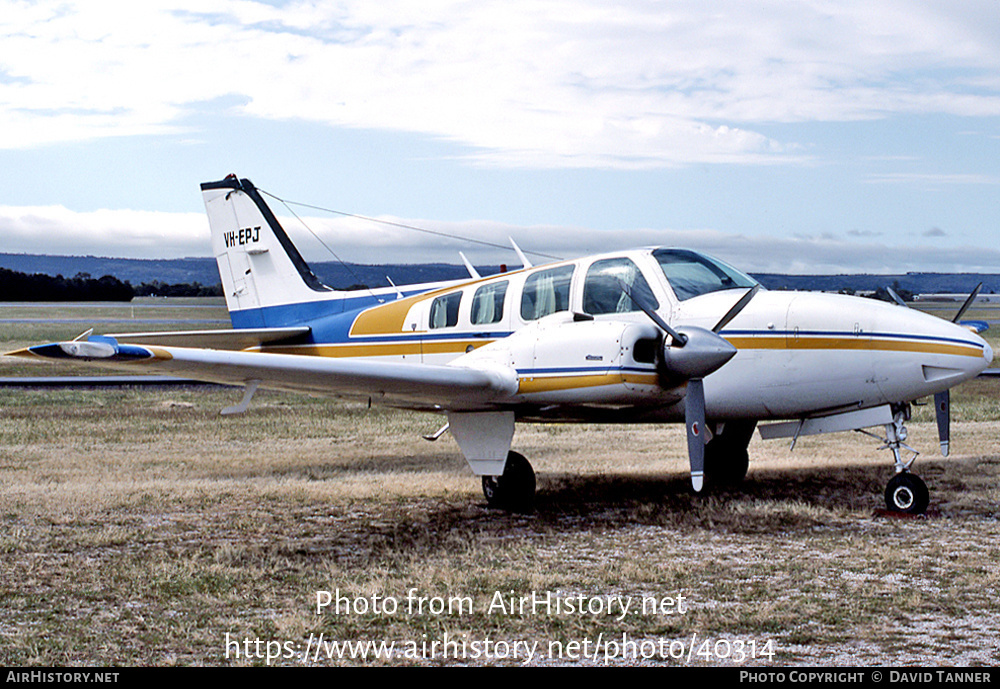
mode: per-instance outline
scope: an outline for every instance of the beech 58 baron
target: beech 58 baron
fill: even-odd
[[[884,428],[883,448],[891,450],[895,472],[884,493],[888,510],[922,514],[929,502],[928,488],[910,469],[917,453],[905,443],[911,402],[934,395],[942,450],[947,455],[949,436],[948,389],[979,374],[993,360],[991,347],[968,328],[910,309],[858,297],[764,290],[746,274],[701,253],[679,248],[645,248],[568,260],[514,271],[460,281],[360,291],[331,290],[313,274],[252,182],[232,176],[201,185],[233,330],[114,334],[30,347],[12,354],[78,360],[246,387],[242,401],[222,413],[245,412],[257,388],[367,398],[372,402],[442,414],[447,422],[430,440],[450,430],[491,505],[517,511],[531,509],[536,479],[528,460],[511,449],[516,422],[686,423],[692,487],[740,482],[748,470],[747,446],[756,427],[764,438],[790,438],[837,431]]]

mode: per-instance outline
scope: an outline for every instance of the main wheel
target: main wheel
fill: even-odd
[[[705,467],[705,483],[711,487],[730,487],[738,485],[745,479],[749,466],[749,455],[747,449],[727,448],[727,452],[712,452],[706,446]]]
[[[489,506],[513,512],[525,513],[533,511],[536,483],[535,474],[528,460],[522,455],[513,451],[509,451],[502,476],[482,476],[482,483],[483,492]]]
[[[885,493],[885,501],[888,510],[898,512],[912,514],[923,514],[926,510],[929,503],[929,492],[924,482],[917,476],[908,472],[902,472],[896,474],[888,483]]]
[[[708,487],[731,487],[739,484],[745,479],[749,466],[748,446],[756,425],[755,421],[744,422],[730,421],[725,424],[724,432],[716,436],[705,447],[705,482]]]

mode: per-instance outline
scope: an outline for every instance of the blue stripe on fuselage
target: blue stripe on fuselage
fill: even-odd
[[[325,320],[340,314],[351,314],[351,321],[362,310],[384,303],[390,303],[396,299],[390,295],[377,296],[364,292],[356,296],[277,305],[257,308],[230,311],[230,317],[234,329],[304,325],[316,326],[316,321]],[[402,292],[407,297],[422,294],[427,289]]]
[[[723,329],[719,334],[723,337],[728,336],[755,336],[799,338],[818,337],[845,337],[859,339],[882,339],[909,340],[927,342],[945,342],[959,344],[983,349],[983,345],[963,338],[944,337],[939,335],[923,335],[911,333],[898,333],[874,331],[867,331],[860,333],[852,331],[842,331],[804,330],[800,331],[752,330],[737,330]]]

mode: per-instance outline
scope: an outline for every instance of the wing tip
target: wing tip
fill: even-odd
[[[12,351],[3,353],[2,356],[20,357],[27,358],[32,358],[40,355],[33,352],[31,347],[27,347],[19,349]]]

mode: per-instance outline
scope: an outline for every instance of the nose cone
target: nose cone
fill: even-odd
[[[856,323],[859,338],[870,338],[872,377],[885,400],[890,402],[907,401],[936,394],[977,376],[991,363],[993,354],[991,346],[968,328],[917,310],[857,298],[845,323]]]
[[[983,355],[988,367],[988,365],[993,362],[993,351],[990,345],[984,339],[984,348]]]
[[[979,349],[981,356],[972,356],[968,357],[970,360],[967,365],[962,367],[970,373],[970,378],[980,373],[992,363],[993,357],[993,350],[989,343],[984,339],[964,326],[949,323],[954,329],[956,340],[970,345]]]
[[[911,310],[907,313],[909,332],[916,336],[917,348],[921,349],[920,362],[926,383],[939,387],[938,383],[945,383],[944,389],[977,376],[993,361],[993,348],[981,337],[964,326]]]

